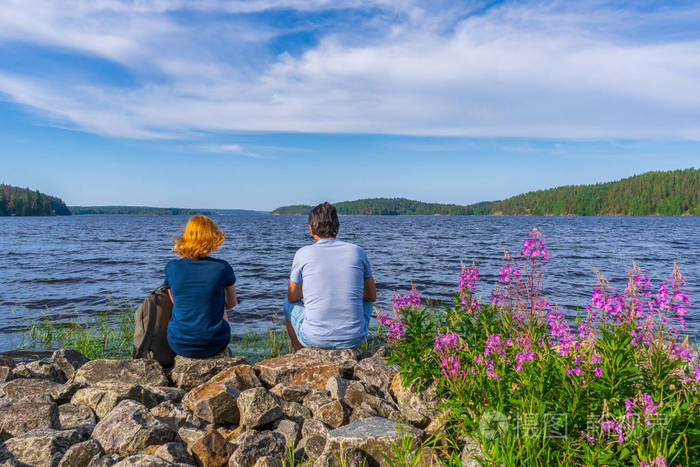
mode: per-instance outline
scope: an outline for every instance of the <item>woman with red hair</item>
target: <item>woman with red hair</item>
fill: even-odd
[[[226,350],[230,339],[230,330],[226,310],[234,307],[237,302],[234,283],[236,279],[232,268],[226,261],[208,256],[219,248],[225,239],[225,235],[212,220],[205,216],[198,215],[190,218],[182,236],[175,239],[173,250],[181,257],[166,263],[164,285],[169,291],[173,304],[172,318],[168,326],[167,335],[168,342],[176,354],[194,358],[206,358]]]

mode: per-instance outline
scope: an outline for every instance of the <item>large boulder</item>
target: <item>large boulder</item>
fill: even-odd
[[[148,389],[138,384],[115,381],[101,381],[92,386],[78,390],[71,399],[71,403],[77,405],[84,405],[90,407],[100,419],[106,415],[123,400],[132,400],[141,403],[149,408],[155,407],[158,402],[158,397]]]
[[[235,448],[236,447],[215,430],[210,430],[196,441],[191,448],[192,454],[198,465],[205,467],[221,467],[226,466]]]
[[[336,364],[325,361],[316,356],[300,354],[289,354],[262,361],[255,364],[255,369],[261,381],[268,387],[272,387],[278,384],[289,385],[307,385],[319,389],[324,389],[328,379],[333,376],[342,376],[340,367]]]
[[[354,370],[354,376],[358,379],[373,385],[381,389],[384,393],[388,393],[389,387],[394,377],[398,372],[399,368],[398,365],[389,365],[380,357],[373,356],[359,361]]]
[[[31,431],[8,440],[4,444],[4,449],[0,450],[0,463],[9,460],[14,460],[24,465],[40,467],[57,467],[62,458],[71,445],[81,442],[85,436],[76,430],[39,429]]]
[[[94,413],[90,407],[84,405],[64,404],[58,407],[59,415],[60,427],[64,429],[73,428],[84,425],[94,425],[96,422],[96,418]]]
[[[366,460],[368,466],[376,465],[383,466],[388,466],[384,456],[392,452],[394,448],[402,444],[402,434],[409,437],[415,446],[419,445],[423,436],[423,431],[412,427],[399,427],[396,422],[380,417],[373,417],[360,420],[329,432],[327,438],[324,451],[322,456],[327,459],[346,459],[349,455],[356,456],[359,451]]]
[[[186,393],[184,390],[177,388],[166,386],[145,386],[147,390],[153,394],[156,398],[157,402],[160,403],[165,401],[180,402]]]
[[[85,383],[91,386],[102,381],[118,381],[125,383],[138,384],[144,386],[168,386],[168,380],[161,366],[156,360],[148,359],[138,359],[134,360],[96,360],[90,361],[81,366],[74,374],[72,381]]]
[[[291,448],[295,448],[300,438],[301,434],[301,428],[299,424],[291,420],[284,419],[277,422],[276,426],[274,431],[282,434],[285,438],[287,446],[290,446]]]
[[[228,464],[231,467],[253,467],[259,458],[267,456],[282,458],[286,452],[286,441],[283,435],[279,433],[271,431],[249,431],[236,438],[235,442],[238,447],[230,458]]]
[[[103,455],[104,451],[98,442],[92,439],[72,445],[65,453],[57,467],[86,467],[94,457]]]
[[[239,421],[239,408],[236,401],[241,393],[236,388],[219,383],[205,383],[194,388],[185,395],[182,402],[184,406],[192,412],[195,416],[211,423],[218,424],[228,423],[237,424]]]
[[[56,429],[60,428],[60,423],[58,406],[48,398],[44,401],[22,401],[10,404],[0,406],[0,431],[12,436],[19,436],[33,430],[40,429]]]
[[[240,414],[240,424],[249,429],[258,428],[275,421],[283,416],[282,408],[275,397],[266,388],[251,388],[240,393],[238,400],[238,407]]]
[[[35,400],[47,395],[60,404],[68,402],[76,391],[82,387],[82,385],[76,384],[63,384],[44,379],[31,379],[19,378],[5,383],[0,391],[1,396],[11,401],[28,400],[30,399]]]
[[[65,383],[65,377],[59,369],[51,363],[37,360],[17,365],[12,371],[13,373],[13,378],[22,378],[43,379],[59,383]]]
[[[176,434],[173,429],[157,420],[143,405],[131,400],[123,400],[97,424],[93,432],[93,438],[99,442],[107,453],[123,456],[133,455],[150,446],[158,446],[171,441],[175,438]]]
[[[114,465],[114,467],[169,467],[182,466],[187,464],[176,464],[169,461],[153,455],[133,455],[121,460]]]
[[[262,386],[262,384],[258,378],[252,366],[246,364],[244,365],[236,365],[226,369],[217,374],[208,381],[210,382],[221,383],[230,386],[232,386],[241,391],[256,387]]]
[[[52,359],[55,364],[63,373],[66,379],[70,380],[73,376],[76,370],[89,361],[84,355],[77,351],[69,349],[60,349],[53,352]]]
[[[184,357],[179,355],[175,357],[174,365],[170,374],[170,378],[177,387],[188,391],[199,385],[208,381],[213,377],[224,370],[237,365],[249,364],[246,358],[241,356],[223,358],[199,359]]]
[[[299,403],[295,402],[287,401],[280,399],[279,401],[280,405],[283,415],[289,419],[296,421],[303,424],[303,420],[311,418],[313,415],[311,410]]]
[[[332,350],[313,348],[303,348],[296,352],[297,355],[303,355],[312,357],[324,362],[330,363],[336,365],[340,370],[342,376],[346,378],[353,378],[354,368],[358,362],[356,356],[354,349],[332,349]]]

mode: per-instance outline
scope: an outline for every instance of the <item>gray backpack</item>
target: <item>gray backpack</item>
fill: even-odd
[[[161,286],[153,291],[136,311],[134,317],[134,327],[133,358],[146,358],[155,359],[164,366],[171,366],[174,361],[175,354],[170,347],[167,340],[167,327],[172,315],[172,302],[165,287]]]

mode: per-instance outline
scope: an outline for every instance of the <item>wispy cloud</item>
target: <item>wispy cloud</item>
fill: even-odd
[[[693,25],[700,21],[700,9],[691,3],[660,8],[643,2],[633,7],[607,2],[513,2],[486,9],[480,2],[422,4],[416,1],[336,2],[317,0],[123,2],[115,0],[64,2],[17,0],[7,3],[0,18],[0,43],[25,42],[92,55],[124,67],[136,76],[137,85],[122,86],[50,76],[26,75],[0,63],[0,89],[11,101],[30,106],[48,117],[50,122],[100,134],[135,138],[178,137],[202,131],[252,131],[374,133],[447,136],[597,138],[657,138],[700,139],[700,34]],[[338,14],[336,31],[318,33],[310,20],[308,28],[316,35],[300,52],[275,54],[288,33],[277,15],[280,11],[294,11],[299,15],[338,9],[354,10],[362,19],[344,28],[345,15]]]
[[[262,154],[251,152],[244,149],[241,145],[235,144],[208,144],[206,145],[201,145],[196,148],[201,151],[206,152],[228,154],[234,154],[256,159],[271,159],[272,157]]]

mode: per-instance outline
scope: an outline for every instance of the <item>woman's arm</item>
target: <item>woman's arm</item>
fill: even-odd
[[[231,285],[225,288],[225,310],[234,308],[238,304],[236,294],[235,285]]]

